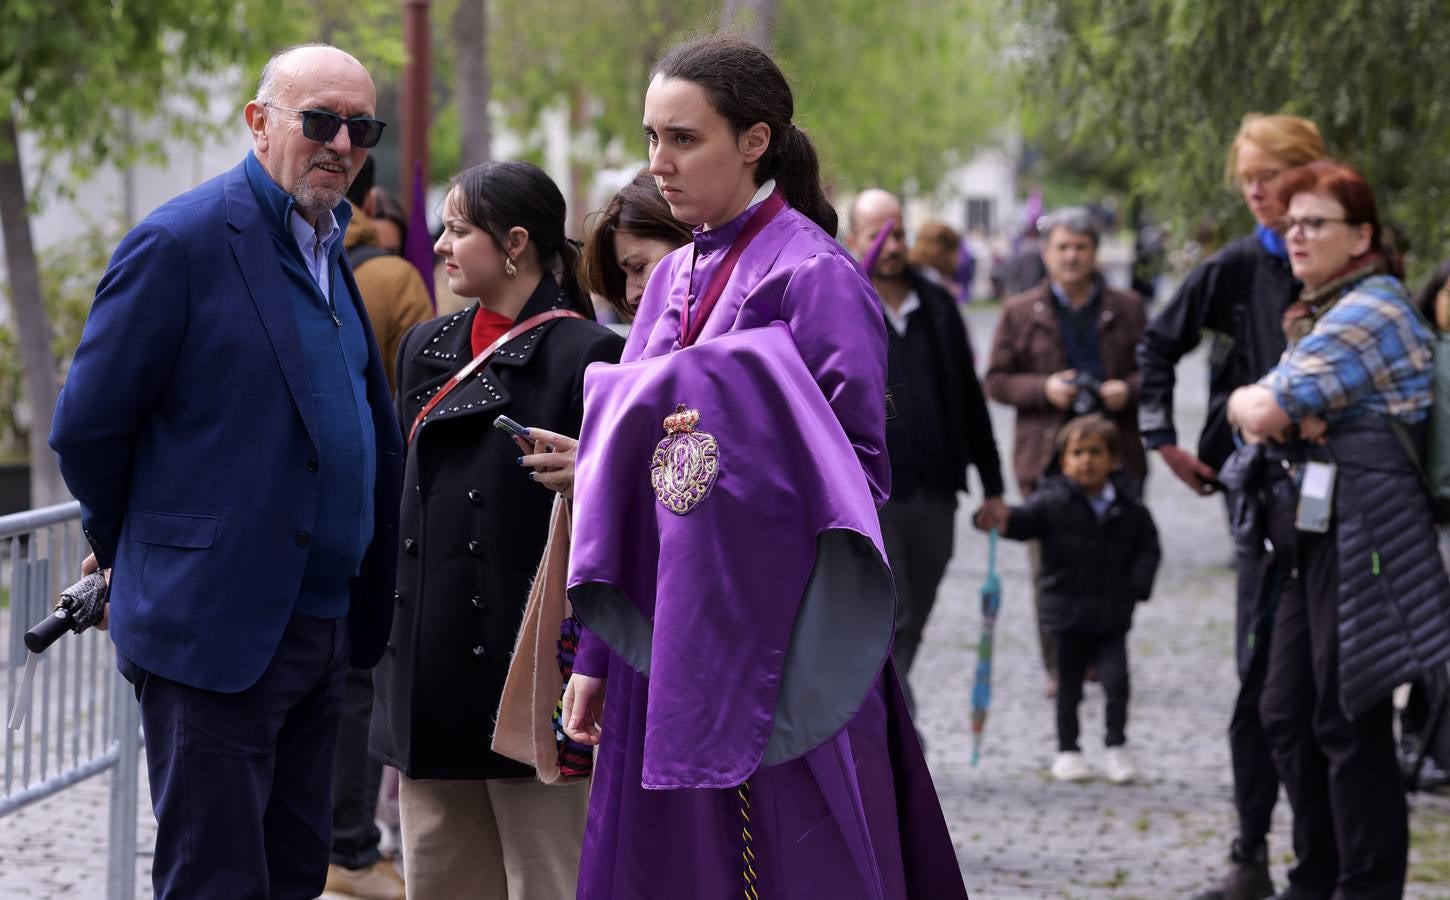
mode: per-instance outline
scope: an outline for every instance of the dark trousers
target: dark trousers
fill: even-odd
[[[1399,898],[1404,890],[1408,848],[1407,806],[1392,731],[1392,702],[1389,696],[1351,722],[1339,703],[1338,566],[1334,535],[1299,533],[1293,528],[1294,497],[1280,497],[1271,506],[1269,523],[1277,556],[1294,570],[1282,584],[1273,631],[1271,657],[1261,704],[1263,720],[1294,815],[1293,834],[1297,862],[1289,874],[1292,896],[1308,898]]]
[[[1265,842],[1270,830],[1273,810],[1278,798],[1280,782],[1259,708],[1269,666],[1274,608],[1277,602],[1279,570],[1271,554],[1248,554],[1240,552],[1237,559],[1237,582],[1236,647],[1240,685],[1228,732],[1234,783],[1234,800],[1239,822],[1240,842],[1250,851]]]
[[[374,694],[372,670],[349,668],[345,677],[332,780],[332,838],[331,863],[350,869],[362,869],[372,866],[381,858],[378,848],[380,833],[375,820],[383,765],[371,757],[367,749]]]
[[[1039,648],[1045,672],[1052,678],[1057,677],[1057,662],[1056,633],[1043,626],[1040,583],[1041,557],[1041,541],[1031,540],[1025,543],[1027,556],[1030,587],[1039,641]]]
[[[1127,649],[1127,632],[1096,634],[1076,631],[1054,631],[1056,660],[1059,682],[1056,700],[1056,722],[1060,752],[1078,752],[1080,728],[1078,714],[1086,671],[1089,665],[1095,665],[1106,697],[1105,745],[1111,748],[1125,744],[1130,684]]]
[[[123,659],[121,670],[134,686],[140,704],[154,810],[158,823],[153,870],[154,895],[162,900],[311,900],[323,891],[330,846],[329,798],[334,750],[348,650],[345,619],[325,620],[295,614],[288,623],[272,661],[254,685],[234,695],[205,691],[150,674]]]
[[[955,516],[957,505],[956,494],[917,490],[907,499],[889,499],[879,511],[883,540],[895,581],[896,593],[896,628],[893,657],[909,710],[914,711],[914,697],[910,688],[908,676],[921,642],[924,628],[937,598],[937,591],[953,552]]]

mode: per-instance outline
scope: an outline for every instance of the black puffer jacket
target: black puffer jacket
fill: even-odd
[[[1004,537],[1016,540],[1040,539],[1042,543],[1040,578],[1040,624],[1049,631],[1077,631],[1104,635],[1129,630],[1135,605],[1150,596],[1160,557],[1158,534],[1151,515],[1140,499],[1140,486],[1129,474],[1115,472],[1112,482],[1117,495],[1104,518],[1099,519],[1083,492],[1065,476],[1056,473],[1043,478],[1032,496],[1023,505],[1012,508]]]
[[[1389,695],[1396,686],[1450,660],[1450,583],[1441,560],[1430,504],[1403,443],[1383,420],[1367,417],[1336,426],[1328,443],[1339,468],[1335,515],[1339,568],[1339,672],[1342,708],[1351,719]]]
[[[1383,418],[1364,416],[1335,424],[1326,447],[1244,445],[1225,464],[1220,474],[1235,501],[1231,514],[1237,543],[1249,547],[1260,545],[1267,533],[1270,508],[1294,510],[1298,490],[1280,461],[1299,462],[1309,458],[1336,463],[1333,524],[1338,571],[1337,596],[1325,600],[1335,603],[1338,619],[1340,704],[1351,719],[1385,698],[1393,689],[1450,660],[1450,581],[1442,564],[1429,502],[1403,441]]]

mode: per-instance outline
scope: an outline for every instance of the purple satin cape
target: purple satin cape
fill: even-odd
[[[620,367],[590,369],[577,475],[570,593],[585,622],[609,633],[613,648],[591,630],[582,640],[575,671],[607,677],[606,700],[577,895],[585,900],[657,900],[740,897],[740,808],[732,786],[748,779],[762,896],[894,900],[966,897],[954,850],[880,631],[892,599],[878,587],[884,565],[874,508],[890,491],[885,447],[885,336],[879,301],[850,256],[804,217],[787,208],[750,244],[694,348],[678,348],[680,305],[708,280],[751,210],[663,260],[649,283]],[[699,426],[720,444],[720,472],[710,495],[683,517],[661,507],[649,482],[650,457],[677,402],[701,411]],[[844,683],[822,675],[846,671]]]
[[[735,332],[663,357],[591,369],[586,380],[586,410],[577,465],[570,598],[584,625],[652,683],[668,687],[648,693],[642,783],[647,788],[729,788],[743,783],[758,767],[797,758],[837,734],[860,708],[890,653],[895,598],[871,493],[851,445],[800,357],[785,323]],[[648,477],[648,462],[665,433],[662,422],[680,404],[700,412],[698,428],[718,442],[718,475],[708,494],[691,511],[680,515],[658,502]],[[702,666],[701,651],[710,647],[709,663]]]

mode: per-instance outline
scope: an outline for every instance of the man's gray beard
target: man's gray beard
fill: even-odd
[[[306,176],[320,163],[326,162],[341,166],[344,170],[344,176],[347,182],[351,183],[352,168],[349,162],[325,150],[319,150],[310,160],[291,194],[299,208],[305,212],[317,215],[336,208],[342,201],[346,191],[335,191],[310,185],[306,180]]]
[[[298,208],[305,213],[319,214],[334,209],[342,200],[344,193],[310,185],[304,181],[300,181],[291,194]]]

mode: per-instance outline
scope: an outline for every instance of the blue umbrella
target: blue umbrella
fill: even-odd
[[[991,700],[991,681],[995,625],[1001,603],[1001,586],[996,566],[996,556],[998,533],[994,528],[989,534],[989,555],[987,575],[980,589],[982,624],[977,650],[978,657],[972,693],[972,713],[971,717],[972,743],[971,765],[976,766],[979,760],[982,737]]]

